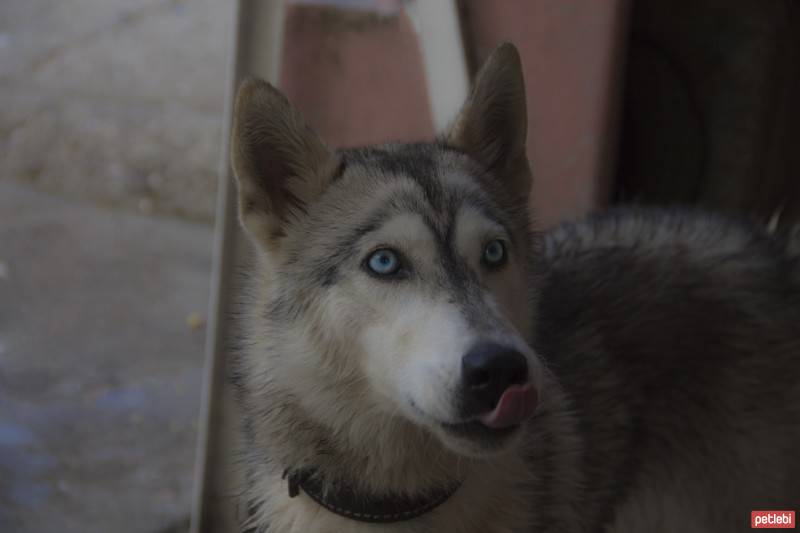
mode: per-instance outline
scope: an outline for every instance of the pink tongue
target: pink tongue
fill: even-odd
[[[479,419],[481,423],[491,428],[504,428],[518,425],[532,415],[536,408],[537,404],[538,396],[536,391],[531,383],[527,383],[523,385],[513,385],[505,390],[494,410],[481,416]]]

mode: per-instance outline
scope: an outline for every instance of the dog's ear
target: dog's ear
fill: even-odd
[[[338,158],[306,124],[300,114],[279,91],[266,82],[253,78],[242,82],[236,97],[231,139],[231,158],[238,185],[239,214],[242,225],[261,246],[273,247],[285,233],[285,229],[298,214],[305,212],[307,205],[320,194],[338,165]]]
[[[504,186],[516,197],[527,198],[532,180],[526,153],[527,120],[524,82],[519,54],[512,43],[504,43],[495,49],[477,74],[471,94],[446,136],[447,142],[464,150],[486,166],[492,175],[504,181]]]

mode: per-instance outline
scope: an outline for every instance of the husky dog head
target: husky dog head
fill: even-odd
[[[327,443],[333,448],[350,440],[381,439],[397,427],[415,428],[456,454],[479,458],[508,448],[523,421],[534,412],[542,382],[541,362],[526,341],[533,318],[532,291],[537,239],[529,230],[527,211],[531,175],[525,153],[526,115],[523,81],[518,53],[511,44],[497,48],[479,74],[474,89],[449,132],[438,142],[427,144],[397,144],[333,151],[306,126],[300,115],[276,89],[259,80],[246,80],[237,95],[232,145],[233,164],[238,183],[240,221],[261,254],[256,276],[264,282],[247,334],[250,342],[239,368],[241,379],[249,380],[247,406],[263,415],[249,424],[266,426],[277,411],[291,409],[303,414],[303,423],[328,428]],[[282,431],[299,431],[295,426],[281,425]],[[249,428],[258,436],[263,428]]]

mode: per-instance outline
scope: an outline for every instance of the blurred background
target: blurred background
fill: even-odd
[[[0,532],[167,532],[188,530],[201,410],[205,337],[215,324],[208,315],[218,168],[227,180],[223,141],[234,48],[244,27],[258,33],[260,19],[242,20],[260,0],[243,0],[237,20],[237,3],[208,0],[3,0],[0,4]],[[440,21],[425,18],[425,2],[451,5],[463,73],[467,81],[496,44],[509,39],[520,48],[527,82],[530,135],[528,149],[536,181],[530,204],[544,227],[613,203],[700,205],[747,216],[781,231],[800,219],[800,150],[796,149],[800,117],[800,4],[793,0],[605,0],[586,2],[555,0],[293,0],[282,9],[279,85],[332,146],[433,138],[440,122],[430,78],[455,66],[430,64],[430,36]]]

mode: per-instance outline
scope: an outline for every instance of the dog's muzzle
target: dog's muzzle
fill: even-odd
[[[480,343],[472,348],[462,359],[461,411],[463,416],[475,419],[485,426],[492,429],[504,429],[518,426],[534,413],[538,402],[538,393],[530,379],[527,360],[523,354],[512,348],[494,343]]]

